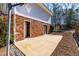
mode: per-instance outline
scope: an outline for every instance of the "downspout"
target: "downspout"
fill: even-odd
[[[9,2],[8,7],[8,30],[7,34],[6,47],[6,55],[9,56],[10,44],[10,37],[11,25],[11,4]]]
[[[18,5],[23,5],[25,3],[20,3],[13,5],[10,4],[12,3],[8,3],[8,30],[7,35],[6,46],[7,50],[6,48],[6,55],[9,56],[10,44],[10,34],[11,22],[11,11],[12,7],[14,7]],[[15,28],[14,32],[16,30]],[[15,22],[14,21],[14,23],[15,23]]]

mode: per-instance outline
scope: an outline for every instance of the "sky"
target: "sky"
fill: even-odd
[[[67,4],[69,9],[70,7],[71,9],[72,4],[75,5],[75,8],[79,7],[79,3],[58,3],[63,6],[62,7],[64,10],[65,8],[66,7],[62,4]],[[52,3],[43,3],[50,9],[52,9],[53,5],[52,7]]]

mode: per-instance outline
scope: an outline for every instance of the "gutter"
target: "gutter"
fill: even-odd
[[[53,11],[52,13],[43,3],[36,3],[36,5],[43,9],[45,12],[52,16],[53,15]]]

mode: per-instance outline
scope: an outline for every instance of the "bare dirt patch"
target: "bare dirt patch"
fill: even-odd
[[[51,55],[54,56],[79,56],[79,52],[78,47],[76,44],[74,37],[73,39],[73,34],[70,32],[66,32],[64,33],[58,33],[64,36],[63,37],[63,38],[58,45],[54,51]],[[54,32],[54,34],[55,34],[55,33]]]

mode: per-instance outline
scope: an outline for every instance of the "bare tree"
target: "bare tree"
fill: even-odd
[[[60,23],[61,23],[62,11],[63,10],[61,6],[61,4],[56,3],[52,3],[52,9],[54,13],[53,18],[52,24],[54,20],[54,25],[53,23],[54,27],[54,31],[58,31],[58,29],[56,29],[58,24],[61,25]]]
[[[72,3],[66,4],[68,3],[62,5],[65,7],[64,12],[64,16],[63,16],[66,24],[67,26],[65,27],[70,28],[72,28],[72,26],[76,20],[76,17],[75,17],[77,13],[76,12],[77,8],[78,10],[78,4]]]

